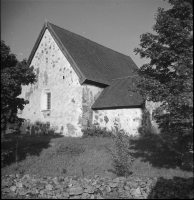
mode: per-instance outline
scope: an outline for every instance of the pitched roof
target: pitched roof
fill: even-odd
[[[44,25],[28,60],[29,65],[33,57],[40,42],[45,30],[48,29],[61,50],[68,60],[80,79],[81,84],[82,83],[87,80],[102,84],[109,85],[113,79],[122,78],[122,77],[131,76],[137,73],[137,69],[138,69],[136,65],[130,57],[110,49],[90,40],[69,31],[59,27],[53,24],[46,22]]]
[[[132,76],[134,77],[130,77],[119,79],[113,80],[110,86],[109,86],[105,88],[97,99],[92,106],[92,109],[98,109],[125,108],[142,107],[143,105],[143,100],[141,96],[137,93],[131,91],[131,89],[133,89],[135,88],[135,84],[133,80],[133,78],[135,78],[138,76]]]

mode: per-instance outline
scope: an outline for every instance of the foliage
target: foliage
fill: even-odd
[[[130,145],[130,137],[121,129],[120,124],[117,119],[115,119],[114,124],[113,137],[112,136],[114,148],[113,146],[113,151],[107,148],[107,149],[110,153],[113,159],[114,169],[115,167],[115,172],[117,175],[118,176],[124,176],[126,177],[132,174],[131,167],[133,160],[132,156],[130,154],[130,148],[129,143]]]
[[[124,176],[126,177],[132,174],[132,173],[130,170],[130,166],[132,165],[133,161],[133,159],[131,155],[130,156],[129,145],[129,136],[127,136],[121,129],[120,131],[117,129],[114,134],[115,134],[115,137],[113,139],[114,146],[114,150],[115,151],[111,152],[113,158],[115,171],[118,176]]]
[[[3,141],[8,124],[13,124],[17,125],[14,127],[16,127],[21,124],[22,120],[22,119],[17,116],[18,109],[22,110],[27,102],[22,98],[17,97],[21,94],[21,85],[27,85],[31,83],[31,84],[35,82],[35,75],[33,72],[33,68],[28,67],[26,60],[19,62],[14,54],[11,53],[10,47],[8,47],[1,39],[1,138]],[[1,151],[1,166],[5,155],[9,154],[9,151],[5,152],[6,151]]]
[[[111,138],[113,141],[113,150],[110,149],[106,147],[106,148],[112,157],[114,166],[115,172],[118,176],[127,176],[131,174],[130,167],[132,163],[133,159],[130,155],[129,152],[129,140],[130,138],[126,135],[124,131],[120,129],[119,123],[116,119],[114,122],[114,125],[115,129],[111,131],[107,131],[106,128],[102,128],[97,124],[92,125],[83,130],[82,129],[83,134],[82,138]]]
[[[148,58],[150,62],[142,66],[139,70],[140,79],[137,82],[137,89],[146,100],[156,102],[162,102],[161,106],[156,111],[154,117],[158,123],[163,132],[176,133],[179,139],[183,137],[185,133],[193,129],[193,56],[192,58],[193,50],[193,4],[192,0],[168,0],[172,7],[166,11],[162,8],[158,8],[156,16],[156,23],[153,28],[155,34],[149,33],[142,34],[140,37],[140,48],[136,48],[133,50],[143,58]],[[191,141],[192,134],[191,132],[189,139]]]
[[[102,128],[99,126],[95,124],[93,126],[92,124],[89,128],[88,126],[87,128],[82,130],[83,134],[83,136],[81,137],[85,138],[92,137],[109,138],[113,137],[112,132],[107,130],[106,128]]]
[[[92,125],[83,130],[83,134],[82,138],[95,138],[93,137],[100,138],[112,138],[114,147],[113,146],[113,150],[110,149],[106,147],[106,148],[111,155],[112,156],[115,172],[118,176],[127,176],[131,174],[131,171],[129,170],[133,160],[131,156],[129,154],[129,137],[125,134],[123,130],[120,130],[119,125],[117,120],[115,120],[114,125],[115,129],[112,131],[107,131],[106,128],[102,128],[97,124]]]
[[[14,54],[11,53],[10,47],[6,45],[4,41],[1,40],[1,129],[2,133],[5,133],[8,123],[13,124],[19,124],[21,123],[21,119],[17,116],[18,109],[23,110],[24,106],[27,102],[22,98],[17,97],[21,94],[21,85],[26,85],[31,84],[35,82],[35,74],[33,73],[33,69],[32,67],[28,67],[26,59],[20,62],[19,62]]]

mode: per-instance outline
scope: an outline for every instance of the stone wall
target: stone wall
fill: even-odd
[[[138,133],[138,128],[141,126],[142,110],[141,108],[120,109],[106,110],[97,110],[93,111],[91,108],[92,105],[98,97],[102,91],[104,89],[99,87],[90,85],[83,85],[82,106],[83,104],[83,115],[82,120],[84,121],[83,126],[84,124],[83,128],[90,126],[93,124],[99,125],[101,128],[106,127],[108,131],[109,130],[113,130],[114,129],[115,121],[119,126],[119,127],[129,134],[132,135],[137,135]]]
[[[25,120],[23,123],[22,127],[21,128],[21,133],[23,134],[38,135],[42,135],[44,134],[49,135],[47,134],[52,135],[56,134],[56,132],[59,134],[63,134],[62,130],[59,130],[61,131],[55,129],[55,126],[51,127],[50,124],[50,122],[42,123],[44,122],[36,121],[35,123],[31,123],[30,120]]]
[[[102,91],[104,89],[96,86],[83,84],[82,87],[82,106],[83,110],[82,121],[83,128],[85,128],[91,126],[93,123],[93,112],[91,108],[92,104],[93,104],[100,94]]]
[[[109,130],[114,130],[115,125],[116,123],[119,128],[119,129],[123,130],[129,135],[137,135],[139,134],[138,129],[141,126],[142,122],[142,109],[140,108],[130,108],[126,109],[122,109],[106,110],[98,110],[94,111],[93,120],[94,124],[97,124],[101,126],[99,127],[106,127],[108,131]]]
[[[74,71],[54,40],[48,30],[46,30],[30,65],[33,66],[37,76],[38,80],[36,84],[28,86],[22,86],[22,92],[21,97],[29,100],[29,104],[26,105],[20,116],[30,121],[30,123],[37,127],[36,122],[45,124],[49,124],[49,128],[65,135],[77,136],[81,135],[81,126],[80,120],[82,117],[82,87],[79,82],[79,79],[77,75]],[[41,99],[42,93],[44,89],[49,89],[51,93],[51,110],[42,110],[41,105]],[[30,130],[34,130],[33,126]]]

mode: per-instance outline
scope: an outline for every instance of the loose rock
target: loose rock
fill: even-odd
[[[90,198],[90,194],[86,193],[84,193],[81,195],[81,199],[89,199]]]
[[[87,186],[87,188],[83,191],[86,193],[93,194],[95,190],[95,187],[91,186]]]
[[[112,188],[113,188],[117,187],[118,183],[116,182],[112,182],[108,185]]]
[[[62,193],[63,197],[64,198],[69,198],[69,193],[65,192]]]
[[[16,185],[17,187],[22,188],[23,186],[24,185],[20,182],[17,182]]]
[[[15,192],[17,188],[16,186],[11,186],[10,189],[11,192]]]
[[[45,188],[50,191],[54,188],[53,187],[51,184],[47,184]]]
[[[141,195],[140,187],[137,188],[132,190],[132,195],[134,195],[136,197],[142,196]]]
[[[79,195],[83,194],[84,191],[82,187],[73,187],[71,188],[70,189],[70,195]]]

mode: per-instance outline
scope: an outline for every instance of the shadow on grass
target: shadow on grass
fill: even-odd
[[[170,168],[174,169],[178,167],[178,168],[189,171],[193,170],[191,169],[183,169],[182,162],[182,156],[183,154],[179,150],[177,146],[173,143],[171,138],[167,136],[159,134],[153,134],[146,136],[142,136],[138,138],[130,139],[130,151],[132,151],[132,154],[134,158],[140,158],[144,162],[149,162],[153,167],[170,169]]]
[[[185,178],[177,177],[173,177],[173,179],[165,179],[160,177],[155,183],[152,188],[147,198],[148,199],[188,199],[193,199],[193,177],[187,179]]]
[[[53,130],[48,127],[47,126],[46,132],[40,132],[39,130],[39,133],[33,132],[31,135],[28,131],[27,134],[21,134],[20,131],[10,133],[5,135],[5,139],[1,144],[1,150],[7,152],[5,156],[4,157],[3,166],[8,166],[12,164],[13,163],[19,162],[26,159],[27,156],[39,156],[42,150],[48,148],[52,145],[50,143],[51,139],[55,138],[64,137],[60,134],[55,134]],[[44,124],[41,123],[41,126],[44,127]],[[33,124],[34,125],[31,124],[32,127],[36,126]]]

